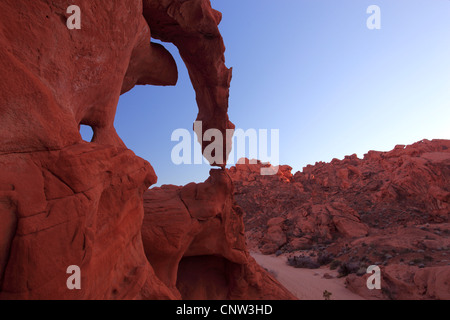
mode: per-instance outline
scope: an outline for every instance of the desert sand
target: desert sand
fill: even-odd
[[[255,260],[264,268],[274,275],[279,282],[283,285],[293,294],[298,298],[304,300],[324,300],[323,294],[325,290],[332,293],[330,300],[364,300],[364,298],[358,295],[353,293],[345,287],[345,278],[337,278],[337,272],[328,268],[312,269],[302,269],[292,267],[286,264],[286,257],[282,256],[277,257],[273,255],[263,255],[259,253],[251,253]],[[329,279],[324,278],[324,274],[328,274],[333,277]]]

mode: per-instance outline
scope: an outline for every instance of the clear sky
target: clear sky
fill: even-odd
[[[236,127],[244,129],[280,129],[280,163],[292,166],[294,172],[318,161],[329,161],[355,153],[361,157],[370,150],[389,151],[397,144],[410,144],[423,139],[450,139],[450,0],[266,0],[212,0],[213,7],[224,14],[219,27],[226,45],[226,65],[233,68],[233,78],[231,83],[229,115]],[[158,184],[184,184],[203,181],[208,177],[209,165],[174,165],[171,160],[171,150],[178,143],[170,140],[172,132],[179,128],[191,129],[197,114],[195,95],[185,67],[175,47],[170,44],[164,44],[176,59],[179,71],[179,81],[176,87],[138,86],[121,97],[115,122],[118,133],[129,148],[152,164],[159,178]],[[370,16],[366,11],[370,5],[378,5],[381,10],[381,30],[369,30],[365,23]]]

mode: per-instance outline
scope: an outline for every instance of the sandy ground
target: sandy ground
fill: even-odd
[[[286,264],[286,257],[282,257],[268,256],[257,253],[250,253],[259,264],[273,274],[280,283],[284,285],[287,289],[300,299],[307,300],[324,300],[323,294],[325,290],[332,293],[331,300],[363,300],[365,299],[345,288],[345,278],[337,278],[337,272],[328,268],[312,269],[302,269],[291,267]],[[332,279],[326,279],[322,276],[327,273],[332,276]]]

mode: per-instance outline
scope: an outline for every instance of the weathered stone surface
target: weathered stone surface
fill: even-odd
[[[449,190],[450,164],[450,142],[446,140],[424,141],[408,146],[398,146],[391,152],[377,152],[371,151],[362,159],[358,159],[356,155],[348,156],[341,160],[334,159],[331,163],[318,163],[292,175],[288,166],[281,166],[276,175],[264,176],[260,174],[261,167],[268,166],[259,162],[252,165],[245,161],[228,170],[236,186],[236,200],[241,206],[246,214],[244,218],[248,235],[259,248],[272,248],[263,252],[273,253],[282,247],[289,250],[306,245],[305,235],[325,243],[340,238],[354,239],[367,236],[371,229],[381,230],[400,225],[412,226],[427,223],[440,223],[448,221],[450,211]],[[288,238],[284,244],[275,237],[270,236],[275,230],[266,223],[275,217],[284,221],[278,223]],[[428,246],[438,246],[435,242],[427,241]]]
[[[408,266],[395,264],[383,268],[381,274],[381,280],[382,290],[368,290],[366,283],[368,276],[359,277],[353,274],[347,277],[346,284],[350,290],[368,299],[384,299],[407,300],[450,300],[450,267],[431,267],[419,269],[417,266]]]
[[[145,251],[157,275],[172,291],[175,296],[185,299],[290,299],[295,298],[265,271],[257,265],[246,249],[242,213],[239,207],[234,203],[232,182],[225,171],[218,169],[211,171],[210,179],[201,184],[190,184],[184,187],[165,186],[147,191],[144,197],[145,216],[142,231]]]
[[[140,234],[140,228],[143,218],[142,195],[148,185],[156,182],[156,176],[150,165],[126,149],[91,144],[84,142],[55,151],[4,155],[0,157],[2,165],[0,171],[2,179],[2,218],[9,212],[16,218],[9,223],[15,225],[13,237],[8,234],[7,242],[2,241],[7,254],[2,267],[1,299],[133,299],[137,297],[171,297],[170,293],[154,274],[145,257]],[[71,264],[81,267],[81,290],[68,290],[66,283],[68,276],[66,270]],[[141,292],[145,287],[149,296],[142,296]]]
[[[137,40],[132,52],[129,65],[122,84],[121,94],[129,91],[136,85],[176,85],[178,77],[177,67],[173,57],[162,45],[156,43],[150,42],[151,35],[150,30],[143,16],[141,19],[140,31],[137,36]]]
[[[140,228],[143,217],[142,196],[147,187],[156,182],[156,176],[149,163],[137,157],[123,145],[113,126],[114,117],[125,74],[130,63],[130,57],[138,41],[143,19],[141,1],[135,0],[126,2],[78,1],[82,14],[82,30],[69,30],[66,25],[68,2],[7,0],[0,3],[0,66],[4,80],[0,85],[0,203],[2,234],[0,238],[0,299],[126,299],[159,297],[172,298],[171,293],[157,278],[145,257],[140,236]],[[81,267],[81,290],[69,290],[66,285],[67,269],[71,264]],[[78,128],[81,123],[92,126],[94,133],[92,144],[82,141]]]
[[[66,25],[70,1],[29,0],[5,0],[0,2],[0,68],[4,80],[0,84],[0,258],[0,299],[174,299],[182,297],[220,298],[225,297],[279,298],[292,297],[251,259],[246,252],[239,209],[232,206],[231,182],[220,177],[223,173],[214,173],[205,184],[191,184],[181,189],[179,199],[173,196],[177,191],[167,187],[164,199],[160,199],[161,210],[145,222],[144,234],[146,247],[144,252],[141,229],[144,216],[143,194],[157,179],[151,165],[127,149],[114,128],[114,119],[119,96],[137,85],[174,85],[177,81],[177,67],[172,56],[162,45],[150,42],[152,37],[176,44],[187,66],[196,93],[199,110],[198,120],[203,121],[203,132],[213,127],[223,132],[234,127],[227,115],[231,70],[225,67],[224,55],[225,47],[217,26],[222,14],[212,9],[209,0],[139,0],[123,1],[81,0],[74,3],[81,8],[81,30],[69,30]],[[75,264],[81,268],[81,290],[68,290],[66,268]],[[82,141],[79,131],[80,124],[91,126],[94,133],[91,143]],[[209,290],[212,280],[217,281],[218,293]],[[219,272],[198,272],[209,265]],[[162,213],[174,213],[169,218]],[[172,218],[179,223],[172,225]],[[226,159],[226,147],[222,156]]]
[[[196,92],[196,98],[199,110],[197,121],[202,121],[202,132],[197,133],[199,140],[208,129],[218,129],[223,133],[222,149],[222,157],[215,155],[221,160],[219,164],[211,158],[208,159],[212,165],[225,166],[227,157],[231,149],[231,136],[224,133],[228,129],[234,129],[234,125],[228,119],[228,104],[229,88],[233,70],[226,68],[224,55],[225,47],[218,26],[222,18],[221,13],[211,8],[210,0],[189,0],[185,1],[173,0],[144,0],[144,16],[152,31],[152,37],[165,42],[171,42],[178,48],[181,56],[187,67],[194,88]],[[201,141],[203,151],[208,143]]]

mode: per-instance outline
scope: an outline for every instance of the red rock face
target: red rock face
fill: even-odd
[[[244,218],[250,249],[267,254],[278,252],[292,255],[301,252],[315,257],[324,252],[331,254],[340,262],[357,262],[362,268],[374,264],[382,266],[395,266],[400,270],[392,279],[409,279],[407,274],[414,274],[418,280],[408,291],[401,293],[400,282],[392,280],[386,288],[383,298],[444,298],[449,295],[441,293],[449,288],[449,282],[437,280],[450,269],[450,226],[449,222],[450,206],[450,140],[425,140],[409,146],[398,146],[390,152],[370,152],[360,159],[353,155],[341,160],[334,159],[331,163],[318,163],[292,175],[290,166],[281,166],[276,176],[260,176],[261,163],[253,165],[239,164],[228,171],[235,185],[235,199],[245,213]],[[357,277],[349,280],[357,292],[368,291],[365,282]],[[423,287],[436,287],[432,294]],[[437,276],[434,268],[444,268]],[[410,271],[413,265],[420,273]]]
[[[221,131],[223,136],[222,146],[223,146],[221,163],[216,163],[213,159],[207,158],[212,165],[225,167],[227,157],[231,149],[231,136],[225,134],[225,130],[236,128],[228,119],[228,100],[230,83],[232,75],[232,70],[226,67],[224,54],[225,48],[218,26],[222,17],[221,13],[211,8],[210,0],[190,0],[186,1],[166,0],[155,1],[151,0],[144,0],[144,15],[152,31],[152,36],[165,42],[172,42],[179,50],[181,56],[187,67],[194,88],[196,92],[196,99],[199,110],[197,121],[202,121],[202,132],[197,133],[199,139],[209,129],[217,129]],[[207,145],[203,141],[199,140],[203,152]]]
[[[93,1],[79,1],[82,14],[82,30],[69,31],[66,25],[66,9],[71,3],[62,0],[56,4],[51,1],[20,1],[2,1],[0,5],[0,68],[5,79],[0,86],[0,135],[2,142],[0,149],[0,215],[2,230],[0,241],[0,299],[50,299],[54,298],[99,299],[129,299],[139,297],[147,290],[144,296],[170,297],[170,291],[158,282],[144,255],[139,228],[143,217],[142,192],[157,179],[150,164],[137,157],[123,145],[113,126],[115,110],[132,52],[138,41],[143,19],[140,0],[124,3]],[[67,267],[76,264],[81,268],[81,290],[67,290]],[[94,132],[93,144],[83,142],[77,128],[81,124],[92,125]]]
[[[368,299],[382,299],[417,300],[421,299],[434,300],[450,300],[450,267],[429,267],[420,269],[416,266],[407,266],[395,264],[382,268],[381,276],[382,274],[381,283],[384,289],[381,291],[371,291],[367,290],[366,283],[368,276],[359,277],[353,274],[347,277],[346,282],[348,288],[353,291]]]
[[[145,258],[141,240],[139,236],[143,217],[142,196],[146,186],[156,182],[156,176],[148,163],[137,157],[129,150],[112,147],[102,147],[86,143],[81,143],[55,151],[35,153],[5,155],[1,157],[2,167],[9,170],[2,170],[2,216],[13,228],[7,239],[1,239],[7,259],[3,260],[0,299],[131,299],[139,297],[143,288],[149,288],[148,297],[171,297],[164,285],[153,286],[159,282]],[[68,290],[66,283],[68,276],[66,270],[69,265],[78,265],[81,270],[81,290]]]
[[[210,179],[200,184],[190,184],[184,187],[165,186],[147,191],[144,197],[145,216],[142,231],[145,252],[157,275],[172,291],[175,296],[188,299],[290,299],[294,297],[258,266],[246,249],[242,216],[242,210],[234,203],[232,182],[225,171],[212,169]]]
[[[221,16],[207,0],[195,1],[134,0],[128,1],[81,0],[76,3],[81,8],[81,30],[69,30],[66,25],[70,1],[51,1],[5,0],[0,2],[0,68],[4,80],[0,84],[0,278],[0,299],[173,299],[182,297],[222,297],[223,292],[231,292],[230,297],[263,297],[284,298],[290,295],[280,287],[265,284],[273,280],[248,257],[244,244],[241,218],[232,211],[230,184],[215,173],[206,184],[185,186],[182,190],[181,204],[168,196],[166,202],[159,201],[161,221],[153,221],[157,225],[166,224],[163,212],[173,212],[176,219],[189,222],[170,226],[166,236],[152,238],[148,230],[161,230],[146,223],[144,230],[146,247],[144,252],[141,229],[144,216],[143,194],[157,179],[151,165],[128,150],[115,131],[113,124],[119,96],[137,84],[174,85],[177,80],[177,69],[173,58],[162,46],[150,42],[151,35],[164,41],[171,41],[177,45],[188,67],[199,105],[199,119],[204,121],[204,129],[212,127],[222,130],[233,127],[227,116],[228,95],[231,73],[224,65],[224,45],[217,28]],[[68,290],[66,269],[72,265],[79,265],[81,273],[81,290]],[[92,126],[94,133],[92,143],[82,141],[79,131],[80,124]],[[205,273],[203,281],[195,282],[203,275],[196,270],[203,264],[217,266],[217,272]],[[222,292],[217,296],[202,287],[215,278]],[[210,200],[209,184],[214,185],[214,199]]]

